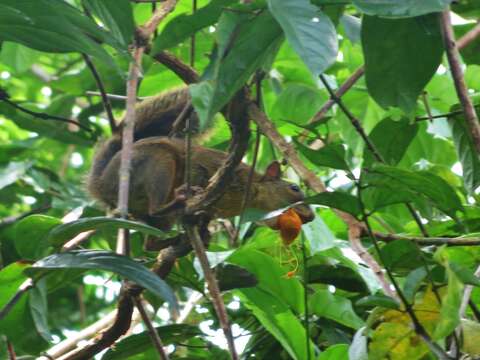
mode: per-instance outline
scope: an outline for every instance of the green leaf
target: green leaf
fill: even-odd
[[[331,20],[316,7],[310,4],[309,0],[298,0],[294,1],[286,0],[266,0],[270,11],[282,28],[288,41],[307,66],[315,78],[322,73],[335,62],[338,50],[338,44],[336,30]]]
[[[190,86],[190,93],[192,97],[192,102],[199,116],[201,123],[205,124],[209,122],[213,115],[219,111],[245,83],[248,79],[264,62],[271,54],[272,49],[276,48],[278,43],[282,38],[282,31],[271,15],[267,12],[263,12],[252,20],[246,23],[242,24],[241,31],[237,36],[232,47],[224,59],[223,58],[213,79]]]
[[[349,360],[349,353],[348,355],[349,346],[346,344],[337,344],[329,347],[321,353],[319,357],[318,356],[318,360]]]
[[[475,276],[474,272],[463,265],[455,262],[450,262],[449,264],[449,268],[454,272],[456,276],[463,284],[476,286],[480,286],[480,279],[476,276]]]
[[[384,165],[375,165],[366,175],[364,185],[374,186],[392,190],[394,192],[399,191],[403,192],[407,191],[412,193],[411,200],[415,200],[416,193],[422,195],[429,199],[436,207],[450,216],[455,217],[456,211],[463,211],[463,206],[458,196],[455,191],[445,180],[429,171],[411,171]]]
[[[340,19],[340,22],[344,28],[345,34],[349,40],[353,43],[360,43],[361,41],[361,20],[357,17],[351,15],[345,14],[343,14]]]
[[[216,267],[216,276],[220,290],[221,292],[236,289],[252,287],[256,286],[258,282],[257,278],[250,272],[242,267],[230,264],[221,264]]]
[[[164,232],[158,229],[148,225],[133,221],[121,219],[104,217],[92,217],[90,218],[84,218],[68,223],[57,226],[49,233],[48,239],[49,243],[55,246],[58,246],[69,240],[80,233],[90,230],[109,229],[118,229],[123,228],[140,231],[145,234],[155,236],[161,239],[175,235],[175,232]]]
[[[361,205],[356,197],[347,193],[338,191],[331,192],[324,192],[308,197],[304,201],[305,203],[310,204],[322,205],[338,209],[344,211],[353,215],[357,216],[361,214]]]
[[[406,240],[397,240],[390,242],[381,248],[381,256],[384,266],[395,271],[408,271],[422,265],[423,263],[418,248],[414,242]]]
[[[256,250],[242,249],[238,249],[228,258],[228,262],[245,268],[257,278],[258,282],[256,289],[263,289],[278,298],[296,312],[302,312],[304,307],[303,298],[303,288],[299,281],[293,278],[289,279],[285,276],[287,272],[277,261],[269,255]]]
[[[53,217],[39,214],[35,214],[21,219],[15,226],[15,246],[18,252],[23,258],[33,260],[46,255],[46,251],[49,246],[48,235],[51,230],[62,223],[60,219]]]
[[[345,149],[343,145],[338,143],[334,143],[328,144],[321,148],[317,150],[313,150],[297,141],[295,141],[296,146],[302,155],[303,155],[310,161],[314,164],[318,166],[323,166],[335,169],[349,171],[349,167],[345,160]]]
[[[26,162],[11,162],[5,167],[0,170],[0,189],[1,189],[15,182],[24,176],[26,172],[31,166],[31,164]]]
[[[406,278],[403,288],[403,293],[406,299],[412,304],[414,299],[417,291],[420,288],[421,284],[426,277],[427,276],[427,272],[424,266],[423,266],[411,271]]]
[[[130,45],[135,28],[131,5],[129,0],[84,0],[83,2],[89,10],[95,14],[110,31],[113,37],[126,48]]]
[[[172,47],[187,39],[202,29],[215,23],[224,9],[235,2],[234,0],[212,0],[205,6],[199,9],[193,14],[181,14],[170,20],[155,40],[152,49],[152,54],[156,54],[164,50]]]
[[[52,271],[77,269],[110,271],[134,282],[150,291],[168,302],[172,309],[177,309],[177,304],[175,296],[171,289],[166,282],[147,269],[146,267],[128,257],[116,254],[112,252],[95,250],[80,250],[51,255],[33,264],[30,268],[25,270],[26,274],[37,280]]]
[[[359,274],[349,267],[340,264],[334,265],[318,264],[320,265],[313,265],[309,267],[307,273],[308,283],[320,283],[333,285],[337,288],[352,292],[365,292],[369,290],[363,278]]]
[[[300,321],[287,304],[283,302],[281,297],[276,296],[260,288],[250,288],[236,291],[242,302],[246,307],[252,311],[255,316],[265,329],[272,334],[293,359],[298,360],[303,360],[307,358],[306,349],[306,332]],[[309,350],[313,357],[313,344],[309,340]]]
[[[362,30],[362,43],[365,60],[365,74],[368,91],[378,104],[385,108],[392,106],[398,107],[410,114],[415,108],[417,98],[436,71],[441,62],[443,51],[443,46],[437,14],[433,14],[416,18],[402,19],[385,19],[368,16],[363,17]]]
[[[472,194],[480,185],[480,159],[476,149],[465,119],[463,115],[455,116],[449,119],[449,122],[452,132],[453,139],[458,157],[462,165],[463,175],[462,177],[466,188]]]
[[[269,115],[273,120],[288,121],[298,124],[306,124],[317,112],[321,107],[326,99],[322,92],[312,87],[301,84],[291,83],[286,86],[277,98]]]
[[[426,14],[434,12],[440,12],[446,9],[452,0],[424,0],[420,1],[416,0],[384,0],[380,1],[376,0],[352,0],[354,5],[361,11],[369,15],[376,15],[384,17],[412,17]]]
[[[447,277],[448,279],[447,292],[445,296],[443,296],[441,304],[440,317],[437,323],[432,337],[435,341],[444,338],[453,332],[460,322],[459,308],[461,304],[463,292],[463,285],[454,272],[447,266]]]
[[[9,312],[0,322],[0,334],[6,335],[13,345],[16,352],[22,351],[26,353],[38,353],[46,348],[47,342],[35,331],[30,331],[36,329],[28,303],[28,296],[23,295],[20,299]],[[0,270],[0,282],[1,286],[0,297],[0,310],[12,298],[19,288],[21,284],[25,282],[28,278],[22,273],[31,265],[21,262],[15,262]]]
[[[48,327],[47,314],[48,316],[47,299],[47,291],[45,279],[42,279],[35,284],[35,287],[30,290],[29,295],[29,305],[33,320],[37,331],[45,340],[50,342],[52,340],[52,336]]]
[[[20,43],[28,47],[47,52],[61,53],[66,52],[82,52],[98,58],[114,67],[115,64],[110,56],[96,41],[104,41],[115,47],[120,51],[126,51],[126,48],[120,47],[113,37],[99,27],[90,19],[81,13],[77,9],[63,1],[33,0],[24,0],[20,2],[15,0],[2,0],[0,4],[0,39]]]
[[[317,253],[334,247],[335,237],[330,229],[326,224],[324,220],[319,216],[315,216],[314,220],[302,226],[302,230],[309,246],[310,252],[312,256]]]
[[[2,44],[0,55],[0,62],[8,66],[15,72],[18,74],[23,73],[26,71],[34,64],[39,53],[36,51],[17,43],[9,42],[7,41]]]
[[[407,150],[411,142],[416,135],[419,127],[415,124],[411,124],[407,118],[402,117],[398,122],[390,118],[386,118],[377,124],[369,135],[370,139],[386,164],[391,165],[397,165],[400,161]],[[365,147],[364,154],[364,166],[368,167],[376,160],[373,154],[368,147]]]
[[[363,320],[354,312],[351,302],[346,298],[333,294],[327,290],[318,290],[312,297],[311,295],[309,302],[311,311],[318,316],[328,318],[348,327],[355,329],[361,328],[364,324]]]
[[[102,360],[122,360],[131,358],[135,355],[139,354],[143,354],[152,349],[152,341],[148,331],[145,331],[140,333],[128,336],[120,340],[103,355]],[[168,345],[174,343],[182,343],[194,337],[202,336],[204,334],[197,328],[199,327],[187,324],[174,324],[157,327],[155,328],[164,345]]]

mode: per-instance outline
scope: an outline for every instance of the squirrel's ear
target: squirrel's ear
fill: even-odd
[[[264,175],[264,179],[269,179],[271,180],[280,179],[282,174],[281,175],[281,170],[280,163],[277,161],[273,161],[273,162],[269,164],[266,170]]]

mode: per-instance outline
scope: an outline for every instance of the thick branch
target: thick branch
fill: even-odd
[[[193,68],[188,65],[184,63],[179,59],[173,55],[164,51],[157,54],[153,55],[153,58],[160,63],[164,65],[171,70],[180,78],[187,84],[195,83],[199,81],[199,77],[197,73]]]
[[[450,20],[450,12],[448,8],[441,15],[441,24],[445,49],[450,66],[450,70],[453,78],[457,94],[465,116],[466,122],[476,149],[480,155],[480,125],[478,122],[478,118],[472,102],[468,95],[468,90],[466,86],[460,61],[460,56],[456,44]]]

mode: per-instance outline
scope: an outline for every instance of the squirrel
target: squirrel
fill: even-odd
[[[166,204],[174,200],[178,190],[184,183],[185,155],[185,140],[177,137],[168,137],[174,122],[189,101],[188,88],[181,88],[176,90],[165,92],[142,102],[136,106],[136,121],[134,127],[134,141],[132,151],[131,178],[129,194],[129,211],[133,217],[162,230],[169,230],[175,223],[175,214],[158,215]],[[112,208],[116,207],[119,182],[120,152],[122,145],[121,122],[119,131],[97,149],[87,183],[88,190],[93,197]],[[272,162],[264,174],[254,172],[246,208],[254,208],[266,211],[273,211],[303,200],[304,195],[299,186],[281,179],[280,163]],[[235,216],[241,213],[251,167],[241,162],[235,170],[234,178],[219,201],[208,211],[211,218],[225,218]],[[228,153],[193,144],[191,154],[191,187],[206,187],[210,178],[223,163]],[[312,221],[315,216],[308,205],[300,204],[293,207],[304,223]],[[193,112],[191,117],[195,123],[196,116]]]

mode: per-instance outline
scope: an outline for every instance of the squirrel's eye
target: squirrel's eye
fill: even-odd
[[[301,191],[299,186],[295,184],[291,184],[290,187],[291,190],[295,192],[299,192]]]

